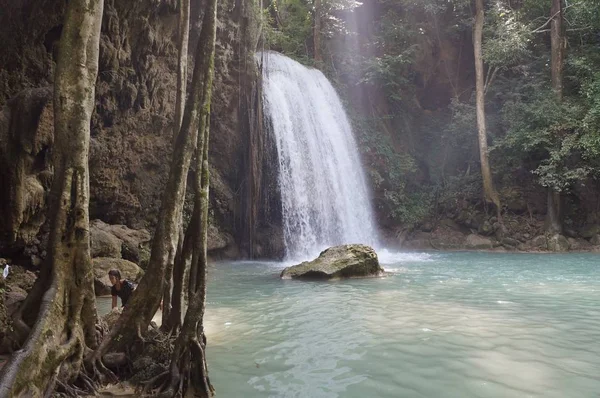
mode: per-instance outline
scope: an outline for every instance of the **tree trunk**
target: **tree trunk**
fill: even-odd
[[[193,252],[189,276],[189,303],[182,328],[176,340],[169,371],[165,375],[166,379],[159,388],[163,397],[186,396],[213,397],[214,390],[209,380],[205,353],[206,341],[203,326],[203,318],[205,309],[207,270],[207,242],[209,195],[209,169],[208,158],[211,94],[214,64],[217,0],[209,0],[205,14],[199,44],[205,51],[197,54],[196,62],[199,63],[202,55],[207,62],[204,76],[205,82],[205,95],[202,104],[199,138],[196,149],[196,173],[194,206],[195,214],[189,227],[193,233],[189,235],[194,237]]]
[[[322,61],[321,46],[321,20],[322,4],[322,0],[315,0],[314,7],[314,20],[313,37],[314,55],[314,59],[317,63]]]
[[[186,96],[188,72],[188,51],[189,35],[190,13],[190,0],[180,0],[179,5],[178,36],[178,59],[177,82],[177,89],[173,136],[175,144],[183,119],[183,114]]]
[[[195,232],[198,221],[196,220],[199,216],[199,209],[194,207],[192,218],[185,233],[181,250],[178,250],[175,260],[173,272],[173,291],[171,300],[172,304],[172,309],[166,322],[162,326],[163,331],[175,334],[180,331],[182,324],[182,316],[184,304],[184,293],[187,287],[185,281],[186,276],[189,276],[189,265],[191,260],[195,239]]]
[[[546,227],[547,231],[553,234],[562,234],[562,198],[561,194],[549,188],[547,194],[547,210]]]
[[[558,101],[562,101],[563,93],[564,44],[563,13],[562,0],[552,0],[551,15],[553,16],[551,22],[551,73],[552,87]],[[561,234],[563,229],[562,210],[562,202],[561,194],[548,187],[547,214],[546,226],[549,232],[553,234]]]
[[[181,129],[176,141],[169,178],[166,186],[152,246],[151,256],[145,275],[132,295],[127,308],[111,331],[109,337],[103,340],[102,344],[94,354],[93,360],[97,361],[104,354],[110,350],[120,351],[137,337],[142,338],[159,306],[165,285],[165,276],[170,257],[175,251],[179,234],[179,215],[182,210],[186,188],[187,177],[192,157],[197,146],[199,126],[201,127],[201,116],[206,110],[206,99],[210,100],[210,94],[214,61],[214,52],[215,22],[211,15],[217,12],[213,5],[215,12],[206,12],[195,55],[195,62],[190,95],[187,102]],[[217,0],[211,0],[211,4]]]
[[[181,126],[186,95],[188,60],[189,27],[190,21],[190,0],[179,0],[179,7],[178,34],[178,61],[176,101],[173,134],[173,144],[175,145]],[[181,211],[178,216],[179,232],[175,252],[171,254],[169,262],[166,270],[165,287],[163,297],[163,302],[162,325],[168,324],[170,313],[172,307],[173,281],[173,267],[177,253],[181,248],[183,237],[182,216]]]
[[[478,136],[481,167],[481,171],[483,180],[484,195],[486,202],[492,202],[496,207],[499,219],[500,221],[501,206],[499,197],[494,187],[492,176],[489,163],[485,114],[484,83],[484,69],[482,53],[482,45],[484,14],[484,7],[483,0],[476,0],[476,8],[474,32],[473,36],[476,77],[476,102],[477,114]]]
[[[54,163],[55,175],[51,191],[50,213],[51,217],[47,260],[45,266],[51,269],[49,288],[44,292],[38,318],[22,350],[15,353],[0,375],[0,396],[43,396],[51,391],[57,383],[61,386],[72,383],[80,376],[85,349],[97,347],[95,299],[90,251],[89,220],[88,208],[89,200],[89,182],[88,155],[90,132],[90,122],[95,103],[95,83],[97,75],[100,30],[104,0],[69,0],[60,42],[54,89],[54,114],[55,122]]]
[[[563,80],[564,58],[564,43],[563,20],[563,13],[562,0],[552,0],[551,14],[553,17],[551,23],[551,76],[553,89],[559,101],[562,101],[563,93]]]

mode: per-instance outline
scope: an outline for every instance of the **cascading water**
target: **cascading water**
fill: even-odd
[[[340,100],[332,85],[320,71],[304,67],[299,63],[278,53],[264,52],[263,57],[263,98],[265,114],[269,121],[276,144],[279,162],[279,185],[281,193],[284,236],[287,259],[294,260],[307,259],[313,257],[326,247],[342,244],[353,243],[377,244],[377,235],[368,191],[363,174],[356,143],[347,117]]]

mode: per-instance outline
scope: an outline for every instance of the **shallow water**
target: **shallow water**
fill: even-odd
[[[591,254],[546,255],[528,254],[453,253],[445,254],[396,254],[383,252],[380,257],[391,275],[383,278],[325,282],[282,281],[277,276],[285,264],[258,262],[218,263],[210,269],[206,320],[210,377],[220,397],[549,397],[598,397],[600,392],[600,256]]]

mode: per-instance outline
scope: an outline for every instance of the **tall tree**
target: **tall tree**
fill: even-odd
[[[501,206],[499,196],[494,187],[489,161],[487,138],[485,107],[485,97],[484,68],[482,52],[483,27],[484,23],[484,4],[483,0],[476,0],[475,19],[473,37],[476,79],[476,108],[478,131],[478,138],[482,176],[483,180],[484,196],[487,202],[492,202],[496,207],[499,219],[501,219]]]
[[[104,0],[69,0],[67,7],[59,46],[54,85],[54,130],[55,138],[53,150],[55,175],[51,190],[51,205],[49,213],[51,217],[47,259],[44,266],[49,272],[47,281],[40,279],[38,286],[46,286],[37,320],[22,350],[15,353],[0,375],[0,396],[48,396],[57,384],[72,393],[78,393],[77,387],[68,387],[81,376],[84,352],[97,347],[96,324],[97,320],[90,250],[89,221],[89,181],[88,158],[90,131],[90,122],[95,102],[95,84],[98,68],[99,40]],[[87,379],[84,384],[90,386]]]
[[[313,36],[314,60],[318,62],[322,61],[321,46],[321,27],[322,23],[321,19],[322,15],[322,0],[314,0],[314,15]]]
[[[188,73],[188,51],[189,35],[190,13],[190,0],[179,0],[179,7],[178,32],[178,58],[177,81],[176,103],[173,124],[173,144],[175,145],[177,137],[181,128],[185,103]],[[177,295],[181,296],[182,290],[173,290],[173,265],[177,256],[177,252],[181,251],[183,242],[182,216],[181,212],[178,216],[179,220],[179,233],[178,242],[175,248],[175,253],[171,253],[166,273],[166,284],[163,299],[163,308],[162,323],[165,328],[169,328],[170,324],[169,319],[173,301],[177,301]],[[182,305],[179,301],[178,305]]]
[[[186,234],[186,238],[191,240],[193,248],[188,282],[189,290],[189,302],[182,328],[176,340],[169,371],[164,374],[165,380],[155,379],[160,384],[161,396],[167,397],[186,396],[210,397],[215,392],[209,380],[206,358],[206,338],[203,326],[206,298],[207,266],[207,243],[209,196],[209,168],[208,157],[212,82],[214,73],[214,62],[216,31],[217,0],[209,0],[206,9],[196,55],[196,65],[201,65],[203,87],[201,100],[199,133],[196,148],[196,161],[194,213],[187,231],[192,233]],[[186,274],[175,273],[181,278]]]
[[[562,102],[563,94],[564,45],[563,12],[562,0],[552,0],[551,13],[551,75],[552,87],[555,95],[558,102]],[[562,233],[563,226],[562,225],[563,201],[562,194],[548,187],[547,200],[547,227],[549,232],[554,233]]]
[[[216,24],[212,15],[216,10],[215,0],[210,0],[203,22],[200,36],[195,53],[195,63],[190,94],[187,101],[181,128],[175,143],[169,177],[165,189],[156,230],[153,238],[151,255],[145,275],[131,297],[127,308],[111,331],[109,337],[104,339],[101,345],[91,358],[94,363],[99,364],[102,355],[111,349],[117,350],[123,348],[137,337],[142,338],[159,306],[165,287],[165,276],[170,259],[175,250],[179,236],[180,219],[178,218],[182,211],[188,173],[193,155],[196,151],[199,132],[204,123],[201,119],[206,107],[205,100],[210,97],[214,59],[214,43]]]

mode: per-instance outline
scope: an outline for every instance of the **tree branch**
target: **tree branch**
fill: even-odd
[[[561,11],[558,11],[553,15],[542,25],[536,29],[530,32],[533,33],[538,33],[542,31],[542,29],[546,27],[560,12]],[[567,9],[573,6],[573,4],[572,5],[568,5],[562,9],[563,12]],[[549,29],[547,30],[543,30],[545,31],[549,31]]]

